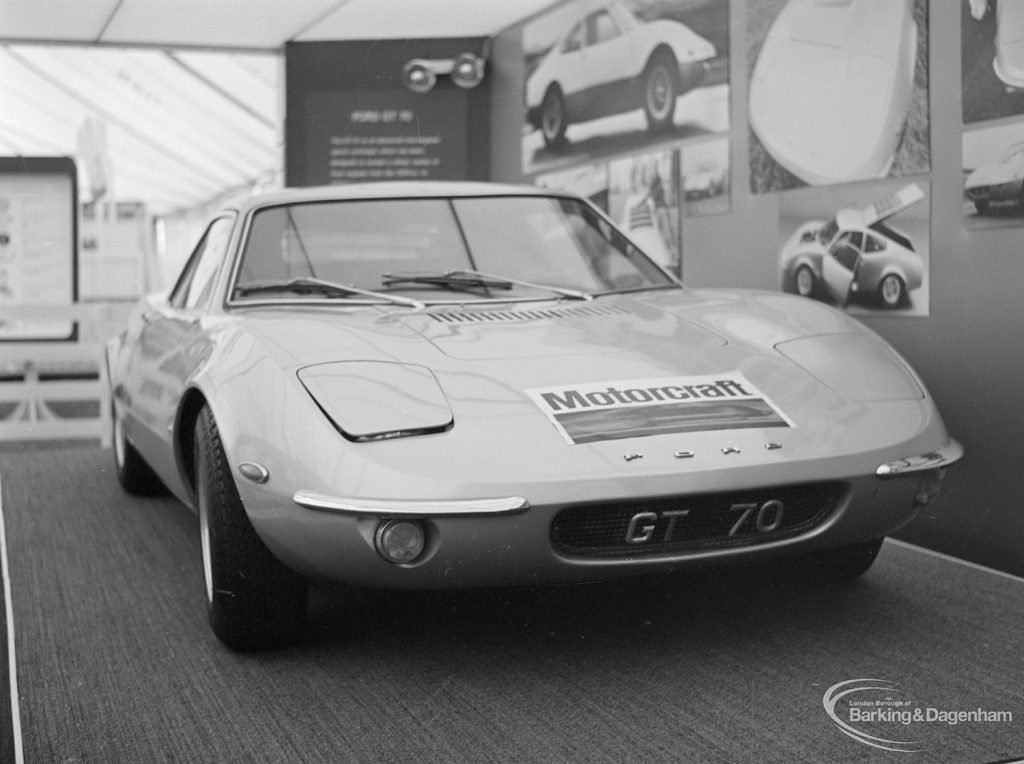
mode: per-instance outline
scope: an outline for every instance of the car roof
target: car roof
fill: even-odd
[[[498,195],[537,196],[568,195],[563,193],[526,185],[465,181],[386,181],[284,189],[255,194],[232,203],[229,207],[246,212],[258,208],[292,203],[376,199],[471,197],[494,196]]]

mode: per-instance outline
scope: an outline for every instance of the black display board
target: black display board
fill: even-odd
[[[352,41],[288,43],[285,50],[286,63],[285,180],[287,187],[384,180],[487,180],[490,172],[490,91],[488,77],[472,89],[459,88],[443,75],[427,93],[415,93],[404,85],[402,70],[410,60],[450,60],[467,51],[482,56],[487,46],[484,39]]]

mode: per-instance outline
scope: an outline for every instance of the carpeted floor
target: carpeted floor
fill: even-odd
[[[208,632],[203,604],[197,520],[171,498],[140,500],[122,494],[110,470],[111,454],[97,447],[46,447],[0,451],[0,466],[13,598],[20,718],[26,762],[659,761],[735,762],[870,761],[902,756],[870,747],[844,734],[823,710],[823,695],[835,683],[868,677],[899,683],[901,694],[923,709],[1010,711],[1011,721],[890,725],[882,731],[920,742],[914,762],[993,762],[1024,754],[1024,581],[965,566],[898,543],[887,543],[871,573],[851,585],[815,585],[783,569],[712,571],[578,588],[457,593],[350,593],[324,588],[314,590],[308,640],[287,651],[246,656],[229,653]],[[3,720],[3,752],[10,751],[10,720]]]

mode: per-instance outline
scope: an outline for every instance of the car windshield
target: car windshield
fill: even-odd
[[[491,196],[478,197],[347,200],[308,202],[270,207],[254,213],[238,267],[231,299],[242,302],[259,300],[340,299],[355,302],[396,302],[386,298],[397,293],[422,303],[494,299],[588,298],[612,292],[679,286],[593,208],[579,200],[555,196]]]

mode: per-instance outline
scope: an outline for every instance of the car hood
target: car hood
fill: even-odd
[[[482,495],[511,490],[500,481],[561,481],[583,476],[605,479],[610,468],[620,469],[624,451],[657,446],[678,469],[705,470],[721,447],[732,444],[744,452],[734,463],[768,464],[778,456],[764,444],[777,441],[785,458],[821,459],[826,454],[876,450],[885,443],[902,443],[931,425],[930,404],[914,375],[887,345],[849,316],[815,301],[777,293],[677,289],[598,298],[591,302],[542,302],[418,310],[393,307],[252,308],[234,313],[231,343],[247,346],[244,362],[231,365],[237,371],[272,363],[280,375],[233,374],[239,384],[261,400],[288,399],[274,408],[287,414],[260,443],[281,440],[280,432],[296,427],[303,433],[291,445],[331,442],[323,426],[367,444],[357,451],[367,483],[346,483],[345,491],[380,490],[377,480],[409,490],[410,469],[423,484],[444,483],[451,495]],[[303,452],[299,461],[310,465],[301,487],[336,491],[316,476],[337,473],[336,450],[317,447]],[[466,464],[473,464],[481,482],[466,481]],[[676,451],[699,453],[693,462],[671,456]],[[638,469],[659,471],[659,463],[649,457]],[[224,400],[245,399],[244,389],[228,395],[226,380]]]
[[[965,181],[965,188],[973,188],[1007,183],[1014,180],[1020,180],[1024,174],[1021,169],[1000,163],[979,166],[968,175]]]
[[[547,301],[430,307],[422,311],[388,307],[358,308],[299,306],[248,309],[236,314],[239,325],[277,366],[285,370],[318,364],[350,360],[412,363],[431,368],[450,367],[465,362],[510,362],[522,366],[541,359],[563,359],[586,356],[632,358],[674,359],[685,366],[685,358],[715,348],[753,344],[770,351],[773,344],[809,334],[862,330],[843,315],[803,301],[779,303],[780,294],[733,291],[673,289],[621,295],[611,295],[584,302]]]

